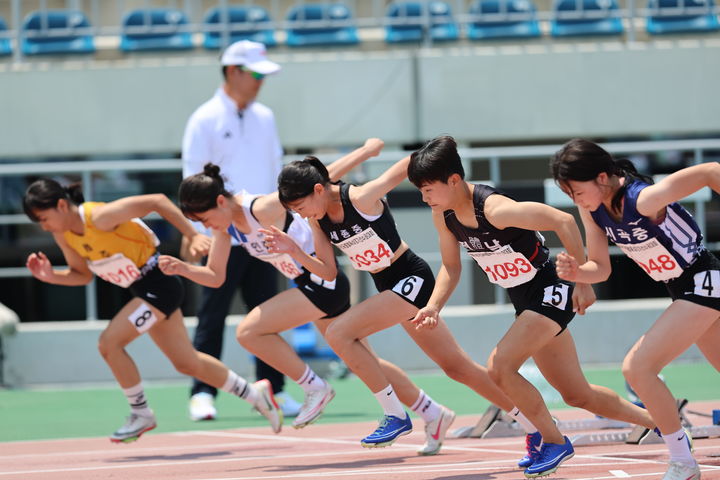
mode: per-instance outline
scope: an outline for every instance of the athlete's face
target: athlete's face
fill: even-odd
[[[326,190],[321,184],[316,184],[314,190],[311,194],[289,203],[288,206],[291,210],[297,213],[304,218],[308,218],[319,219],[325,216],[327,212],[327,207]]]
[[[216,207],[202,212],[195,213],[191,219],[192,220],[201,222],[205,227],[210,229],[224,231],[228,229],[232,222],[232,214],[224,197],[220,196]]]
[[[448,208],[453,194],[452,186],[450,184],[438,181],[434,181],[423,185],[420,189],[422,196],[422,200],[434,210],[437,209],[444,210]]]
[[[575,205],[588,211],[595,211],[602,203],[606,201],[607,193],[607,177],[587,181],[579,181],[569,180],[562,188],[565,193],[571,197]]]
[[[33,213],[38,220],[38,225],[45,231],[52,233],[62,233],[67,231],[65,216],[58,208],[50,208],[52,209],[40,210],[34,210]]]

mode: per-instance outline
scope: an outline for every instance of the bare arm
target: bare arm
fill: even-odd
[[[69,267],[65,269],[54,269],[49,260],[43,252],[32,253],[28,257],[26,265],[35,278],[44,282],[54,284],[68,286],[79,286],[88,284],[93,278],[92,272],[88,269],[86,261],[68,245],[61,234],[54,234],[53,237],[60,248]]]
[[[584,263],[578,262],[577,259],[569,255],[558,256],[558,273],[560,277],[566,280],[591,284],[606,281],[611,272],[611,268],[607,238],[605,234],[594,221],[588,211],[583,209],[579,209],[586,235],[586,239],[588,251],[588,260]]]
[[[377,156],[384,146],[384,142],[378,138],[370,138],[365,141],[363,146],[353,151],[330,164],[327,168],[331,182],[335,182],[358,165],[368,159]]]
[[[316,256],[312,256],[303,251],[291,237],[273,225],[270,229],[262,229],[269,253],[286,253],[290,255],[307,270],[327,281],[332,281],[336,279],[337,275],[337,268],[333,251],[332,246],[325,234],[320,228],[316,220],[310,218],[309,223],[312,229]]]
[[[435,286],[427,305],[419,310],[412,322],[419,328],[426,326],[432,328],[437,324],[440,312],[451,296],[459,281],[462,268],[459,245],[454,235],[447,229],[442,212],[433,211],[433,222],[438,233],[442,264],[437,276]]]
[[[123,198],[95,208],[91,213],[91,218],[95,226],[101,230],[112,231],[121,223],[146,216],[152,212],[156,212],[178,229],[189,242],[189,250],[192,255],[203,255],[207,252],[210,242],[206,236],[198,233],[189,221],[183,215],[179,208],[163,194],[149,194]]]
[[[363,212],[370,214],[377,213],[380,207],[379,202],[390,191],[402,182],[407,176],[407,170],[411,156],[407,156],[394,164],[376,179],[372,180],[361,186],[356,187],[350,190],[352,203]]]
[[[226,269],[231,247],[230,235],[224,231],[213,230],[213,235],[211,245],[208,256],[207,264],[203,266],[191,264],[171,256],[163,255],[159,256],[159,265],[163,273],[170,275],[179,275],[189,279],[196,283],[213,288],[217,288],[225,282],[226,274]]]
[[[656,218],[658,212],[665,208],[668,204],[678,201],[704,187],[709,187],[720,194],[720,163],[712,162],[685,168],[666,177],[656,184],[646,187],[639,193],[637,201],[637,209],[640,214],[650,218]]]

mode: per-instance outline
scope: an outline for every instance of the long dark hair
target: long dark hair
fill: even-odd
[[[26,215],[34,222],[40,221],[34,212],[47,210],[56,208],[59,200],[63,199],[68,201],[72,204],[77,205],[84,203],[81,183],[75,183],[68,186],[62,186],[57,181],[50,179],[39,179],[32,183],[27,189],[23,198],[23,209]]]
[[[302,160],[294,161],[285,166],[281,171],[278,177],[278,194],[280,202],[287,207],[289,203],[305,197],[313,193],[315,184],[320,184],[324,186],[331,184],[328,171],[324,164],[316,156],[307,156]]]
[[[211,163],[206,163],[202,172],[186,178],[181,182],[178,193],[180,208],[184,215],[188,217],[192,217],[196,214],[205,212],[216,207],[218,194],[229,198],[233,195],[225,189],[223,177],[220,174],[220,167]]]
[[[617,176],[626,178],[625,184],[614,194],[610,205],[614,211],[619,212],[621,208],[621,202],[626,190],[626,186],[633,180],[639,180],[650,184],[654,183],[652,178],[638,172],[634,164],[627,159],[615,159],[605,150],[595,143],[588,140],[576,138],[569,141],[555,154],[551,162],[551,172],[554,179],[559,185],[568,188],[568,181],[577,181],[582,182],[595,180],[600,173],[605,173],[609,176]]]

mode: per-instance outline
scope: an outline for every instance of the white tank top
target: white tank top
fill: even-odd
[[[304,273],[304,268],[288,254],[269,253],[264,242],[265,235],[258,230],[263,227],[252,214],[252,205],[255,199],[262,195],[249,194],[243,190],[241,204],[248,224],[252,230],[248,233],[243,233],[233,225],[228,229],[229,233],[239,241],[241,246],[252,256],[272,264],[287,278],[294,279]],[[314,243],[310,226],[307,221],[295,213],[288,213],[288,219],[283,230],[299,245],[302,250],[310,255],[314,255]]]

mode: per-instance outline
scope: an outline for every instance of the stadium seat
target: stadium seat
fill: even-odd
[[[319,335],[312,323],[308,323],[294,328],[292,331],[292,346],[298,355],[304,359],[315,358],[338,359],[338,357],[329,346],[320,344]]]
[[[0,56],[4,56],[12,54],[12,49],[9,37],[4,36],[9,33],[8,32],[7,26],[3,18],[0,18]]]
[[[478,0],[471,5],[469,13],[478,17],[467,26],[467,37],[474,40],[510,38],[530,38],[542,36],[536,16],[536,6],[528,0]]]
[[[90,24],[84,13],[74,10],[46,10],[32,12],[27,15],[22,26],[22,35],[21,49],[24,55],[52,54],[82,54],[95,52],[93,37],[88,31]]]
[[[418,42],[425,39],[424,30],[426,25],[423,20],[424,13],[423,8],[425,4],[416,1],[408,2],[394,2],[389,5],[386,16],[389,19],[398,21],[403,19],[407,23],[397,23],[386,25],[386,43]],[[427,4],[430,23],[430,38],[434,41],[452,41],[459,39],[459,29],[457,24],[453,19],[450,7],[447,3],[440,1],[432,1]]]
[[[619,35],[624,31],[616,0],[559,0],[554,4],[550,31],[552,36],[557,37],[595,35]]]
[[[356,26],[350,24],[352,17],[350,10],[345,5],[339,4],[309,4],[292,7],[287,16],[288,22],[303,22],[307,21],[309,26],[291,26],[287,31],[287,45],[293,47],[335,45],[352,45],[360,42]]]
[[[712,32],[720,28],[717,14],[713,12],[714,4],[713,0],[648,0],[648,10],[653,13],[647,18],[646,27],[649,34]]]
[[[255,6],[248,7],[238,6],[227,7],[227,21],[231,24],[229,28],[229,44],[241,40],[250,40],[263,43],[268,47],[277,45],[272,29],[263,24],[271,21],[268,12],[264,8]],[[204,39],[203,46],[207,49],[218,49],[225,46],[222,43],[222,26],[224,21],[221,7],[216,7],[207,11],[204,21]]]
[[[187,28],[188,20],[184,12],[177,9],[160,8],[156,9],[139,9],[129,12],[124,18],[122,24],[122,35],[120,45],[121,51],[172,50],[183,50],[193,48],[191,34]]]

